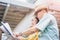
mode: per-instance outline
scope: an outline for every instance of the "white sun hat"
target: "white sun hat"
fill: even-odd
[[[47,1],[48,0],[37,0],[34,5],[35,5],[35,7],[42,4],[48,4]]]

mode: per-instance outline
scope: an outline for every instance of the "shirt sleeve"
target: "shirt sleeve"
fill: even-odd
[[[35,27],[41,31],[42,33],[49,24],[51,20],[51,18],[47,17],[45,19],[45,17],[41,19],[38,23],[38,25],[37,23]]]

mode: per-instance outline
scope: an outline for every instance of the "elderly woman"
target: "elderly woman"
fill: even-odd
[[[38,31],[38,40],[59,40],[59,32],[56,20],[54,16],[48,13],[48,9],[47,5],[39,5],[41,6],[37,6],[35,10],[35,15],[34,13],[35,17],[36,17],[40,20],[39,21],[36,25],[33,26],[35,27],[32,27],[28,30],[24,32],[23,31],[20,35],[22,36],[23,35],[29,35]],[[21,39],[21,37],[19,38],[19,37],[18,35],[18,39],[20,39]]]
[[[13,34],[17,37],[18,37],[19,40],[35,40],[38,39],[38,31],[34,33],[34,30],[33,33],[32,31],[30,35],[27,31],[26,34],[28,35],[22,35],[20,32],[20,35],[16,35],[16,33]],[[39,21],[40,20],[36,17],[33,17],[31,25],[28,29],[28,30],[36,25]],[[20,38],[21,38],[22,39],[20,39]]]

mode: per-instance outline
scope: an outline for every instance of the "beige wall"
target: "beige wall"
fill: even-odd
[[[34,13],[28,13],[22,21],[18,24],[14,30],[14,32],[18,32],[18,33],[26,30],[26,27],[27,29],[30,25],[33,14]]]

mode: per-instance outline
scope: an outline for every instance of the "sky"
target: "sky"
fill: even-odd
[[[27,2],[27,0],[17,0],[15,1]],[[54,1],[55,2],[60,2],[60,0],[50,0],[52,2]],[[46,1],[46,0],[40,0],[38,1],[44,1],[42,2]],[[32,1],[33,0],[31,0],[31,1]],[[47,1],[50,1],[48,0]]]
[[[18,1],[28,3],[33,4],[33,0],[15,0]]]
[[[17,1],[26,2],[26,0],[15,0]]]

